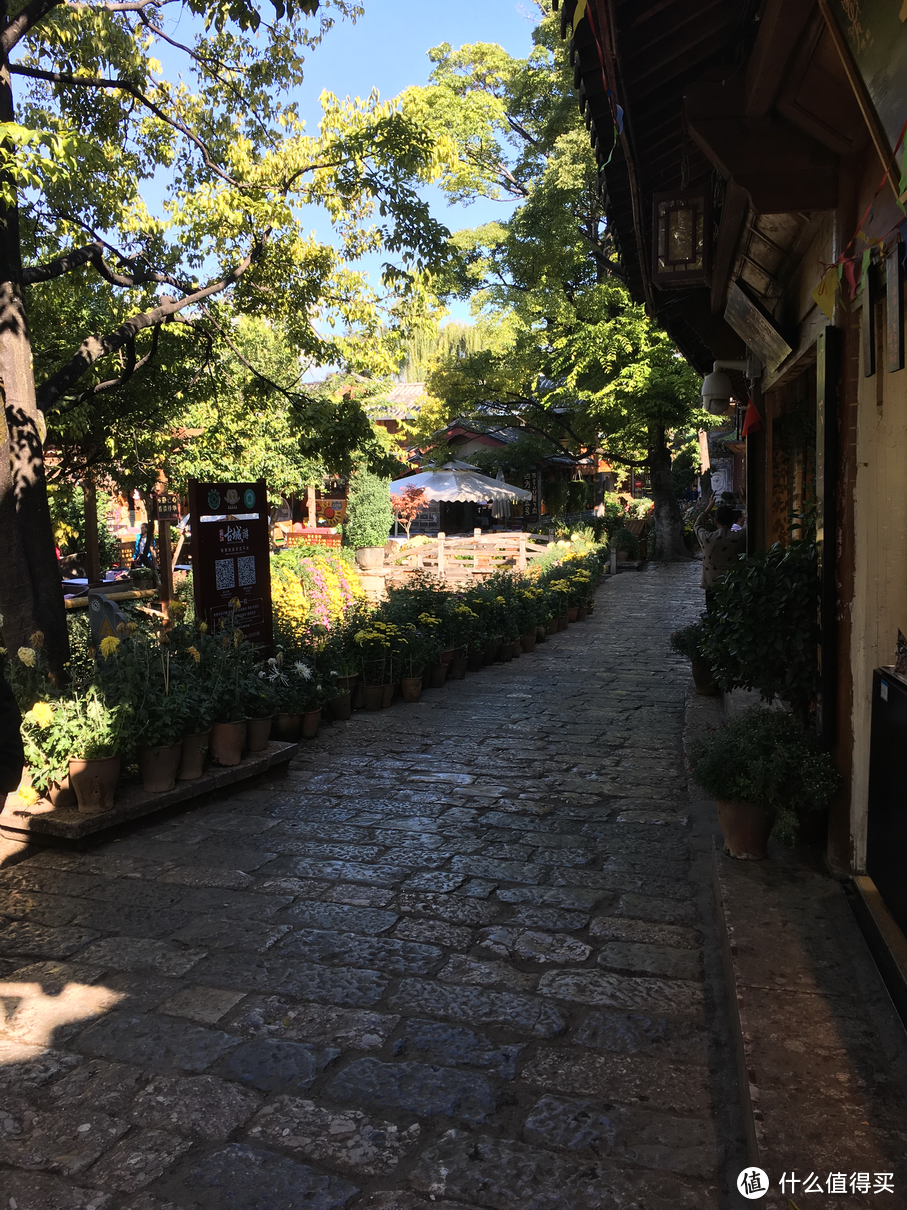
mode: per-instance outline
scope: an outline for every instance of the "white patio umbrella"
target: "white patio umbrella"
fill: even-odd
[[[494,500],[492,507],[492,515],[495,519],[502,520],[509,519],[511,512],[510,500]],[[496,482],[503,484],[504,480],[503,469],[499,466],[496,476]]]
[[[483,475],[476,471],[459,470],[449,463],[441,469],[398,479],[390,484],[391,493],[395,494],[407,487],[423,488],[427,502],[436,501],[456,501],[480,503],[531,499],[531,493],[523,489]]]

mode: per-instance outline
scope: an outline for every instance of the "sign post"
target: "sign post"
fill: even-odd
[[[178,499],[175,495],[161,493],[156,496],[156,514],[158,526],[159,569],[161,581],[161,602],[165,630],[170,622],[169,612],[173,594],[172,561],[170,539],[170,524],[179,520]]]
[[[266,483],[263,479],[253,483],[205,483],[189,480],[189,497],[192,543],[193,586],[197,616],[215,633],[230,613],[230,601],[237,600],[236,623],[247,639],[265,654],[270,654],[273,644],[269,549],[269,515]]]

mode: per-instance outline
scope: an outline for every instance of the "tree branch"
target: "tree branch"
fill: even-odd
[[[15,46],[34,26],[38,24],[55,8],[62,4],[64,0],[30,0],[17,15],[10,20],[0,35],[0,56],[6,57]]]
[[[51,408],[98,359],[123,347],[141,331],[171,319],[186,307],[198,303],[223,291],[236,282],[260,255],[270,235],[270,229],[256,240],[248,254],[224,277],[178,299],[162,295],[159,307],[134,316],[103,337],[93,336],[86,338],[73,356],[35,391],[38,405],[44,413]]]
[[[56,279],[86,264],[91,264],[103,278],[111,284],[123,287],[131,287],[155,282],[164,284],[168,280],[164,275],[147,269],[137,274],[120,274],[113,271],[103,260],[103,245],[99,241],[73,250],[42,265],[24,267],[22,273],[22,285],[31,285]]]

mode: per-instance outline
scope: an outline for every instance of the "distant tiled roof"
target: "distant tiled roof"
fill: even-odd
[[[385,396],[385,400],[374,405],[369,411],[374,420],[411,420],[417,418],[425,399],[425,383],[399,383]]]

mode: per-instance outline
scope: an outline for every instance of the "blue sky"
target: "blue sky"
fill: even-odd
[[[340,21],[308,59],[306,81],[300,90],[301,112],[312,129],[317,126],[321,115],[319,97],[324,88],[339,96],[367,96],[375,87],[383,99],[394,97],[408,86],[426,84],[432,65],[426,56],[429,49],[446,41],[456,48],[466,43],[485,42],[497,43],[514,56],[525,57],[532,48],[531,35],[537,21],[537,11],[530,0],[456,0],[445,3],[429,0],[365,0],[365,15],[354,24]],[[467,207],[449,207],[439,189],[426,192],[437,218],[452,230],[506,217],[513,207],[507,202],[479,201]],[[326,216],[321,223],[317,212],[310,211],[304,216],[324,241],[330,241],[330,225]],[[468,303],[458,302],[451,307],[450,319],[469,319]],[[361,262],[377,277],[380,272],[380,256]]]

